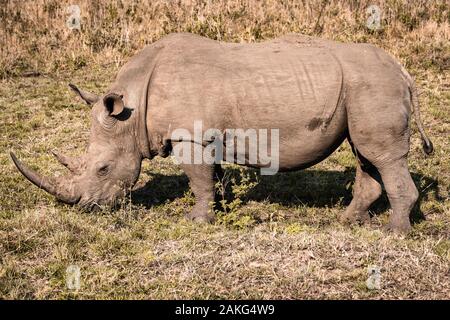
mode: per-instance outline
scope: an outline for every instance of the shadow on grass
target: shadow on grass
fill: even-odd
[[[308,170],[284,173],[271,176],[258,176],[258,184],[248,192],[243,201],[244,205],[250,201],[266,201],[279,204],[288,207],[293,207],[301,205],[320,208],[342,205],[347,206],[352,198],[352,186],[355,176],[355,168],[349,168],[344,171]],[[150,208],[157,203],[182,197],[189,188],[189,181],[186,175],[174,175],[168,176],[151,173],[153,178],[142,187],[132,192],[131,199],[134,204]],[[415,173],[411,173],[416,186],[426,185],[425,190],[420,192],[420,196],[411,215],[411,221],[416,224],[426,218],[420,210],[420,204],[422,200],[430,195],[437,198],[437,181],[429,177]],[[375,215],[385,212],[390,207],[385,191],[382,196],[371,206],[370,211]],[[238,181],[240,177],[239,170],[232,168],[226,168],[227,179],[234,178]],[[228,186],[225,197],[228,201],[234,198]],[[256,173],[256,170],[248,169],[252,171]]]

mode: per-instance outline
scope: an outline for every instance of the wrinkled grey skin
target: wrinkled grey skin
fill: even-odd
[[[347,138],[358,160],[352,202],[341,218],[345,222],[365,222],[369,220],[368,208],[380,195],[383,182],[393,209],[388,228],[398,232],[407,232],[410,228],[409,214],[418,197],[418,192],[411,178],[407,165],[410,132],[409,125],[410,114],[414,111],[426,154],[431,153],[433,148],[422,127],[416,91],[413,81],[406,71],[392,58],[382,50],[367,44],[345,44],[297,35],[290,35],[259,44],[241,44],[221,43],[190,34],[172,34],[150,45],[130,60],[120,71],[115,81],[103,97],[83,91],[72,85],[72,89],[92,107],[90,143],[86,155],[76,159],[56,154],[59,161],[70,169],[71,174],[61,179],[41,177],[12,156],[17,167],[28,179],[64,202],[90,208],[98,204],[111,204],[136,182],[140,172],[141,160],[159,155],[165,157],[176,143],[192,145],[193,141],[170,141],[171,133],[175,128],[185,128],[192,131],[194,120],[203,120],[203,129],[250,128],[278,128],[280,132],[280,171],[303,169],[320,162],[332,153]],[[190,180],[190,184],[196,198],[196,203],[188,218],[201,221],[212,221],[214,217],[209,207],[214,198],[214,178],[221,175],[220,165],[181,165]]]

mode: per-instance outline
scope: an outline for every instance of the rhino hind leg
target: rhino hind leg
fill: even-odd
[[[411,230],[410,214],[418,198],[418,191],[413,181],[407,165],[407,154],[397,158],[394,153],[389,152],[389,148],[384,152],[378,153],[383,156],[384,161],[376,161],[380,156],[374,158],[369,160],[374,166],[379,173],[390,203],[392,210],[390,217],[389,223],[385,229],[397,233],[407,233]],[[359,192],[363,193],[367,196],[365,205],[369,205],[370,199],[374,202],[379,195],[380,190],[376,183],[375,175],[363,174],[363,169],[357,169],[357,175],[359,170],[360,174],[359,182],[364,181],[364,187],[359,187],[357,176],[356,189],[356,195]],[[359,202],[355,202],[352,212],[359,212],[355,208],[357,203],[363,202],[363,197],[359,197]],[[358,188],[366,191],[360,192]],[[403,142],[399,144],[405,144],[408,142]],[[352,208],[352,203],[349,207]]]
[[[356,176],[353,188],[353,199],[340,219],[341,222],[347,224],[364,224],[370,222],[370,216],[368,210],[372,203],[376,201],[381,195],[382,191],[379,174],[375,167],[369,162],[358,155],[358,161],[356,171]]]
[[[358,154],[362,156],[374,166],[380,174],[381,179],[388,196],[392,211],[387,229],[397,233],[407,233],[411,227],[409,215],[418,197],[418,192],[409,172],[407,164],[407,157],[409,150],[409,142],[410,132],[408,123],[411,108],[407,99],[406,86],[400,82],[389,86],[380,86],[376,96],[371,96],[369,92],[356,94],[351,103],[347,105],[349,133]],[[376,89],[377,81],[371,84]],[[397,94],[402,92],[405,94]]]
[[[414,206],[419,196],[419,194],[408,169],[406,156],[396,161],[380,168],[379,168],[386,191],[393,211],[386,229],[398,233],[406,233],[411,230],[410,213]]]

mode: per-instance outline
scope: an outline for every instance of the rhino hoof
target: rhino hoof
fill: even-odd
[[[187,219],[198,223],[212,223],[215,221],[215,217],[213,214],[207,213],[206,214],[204,213],[192,212],[187,215],[186,216]]]
[[[389,233],[393,233],[399,235],[407,235],[412,229],[411,225],[408,220],[408,223],[394,223],[390,222],[385,226],[383,227],[383,231]]]
[[[370,224],[370,216],[368,212],[367,211],[363,212],[352,212],[346,211],[339,219],[342,224],[349,225],[353,225],[355,224],[359,225],[363,225]]]

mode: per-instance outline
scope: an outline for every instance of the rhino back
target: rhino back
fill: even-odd
[[[227,44],[193,36],[189,41],[173,41],[160,56],[152,80],[151,89],[151,116],[166,121],[176,120],[182,125],[196,119],[200,119],[217,128],[284,128],[291,123],[298,127],[307,127],[313,118],[320,119],[337,105],[342,85],[342,71],[338,62],[329,51],[320,47],[300,46],[284,41],[253,44]]]

